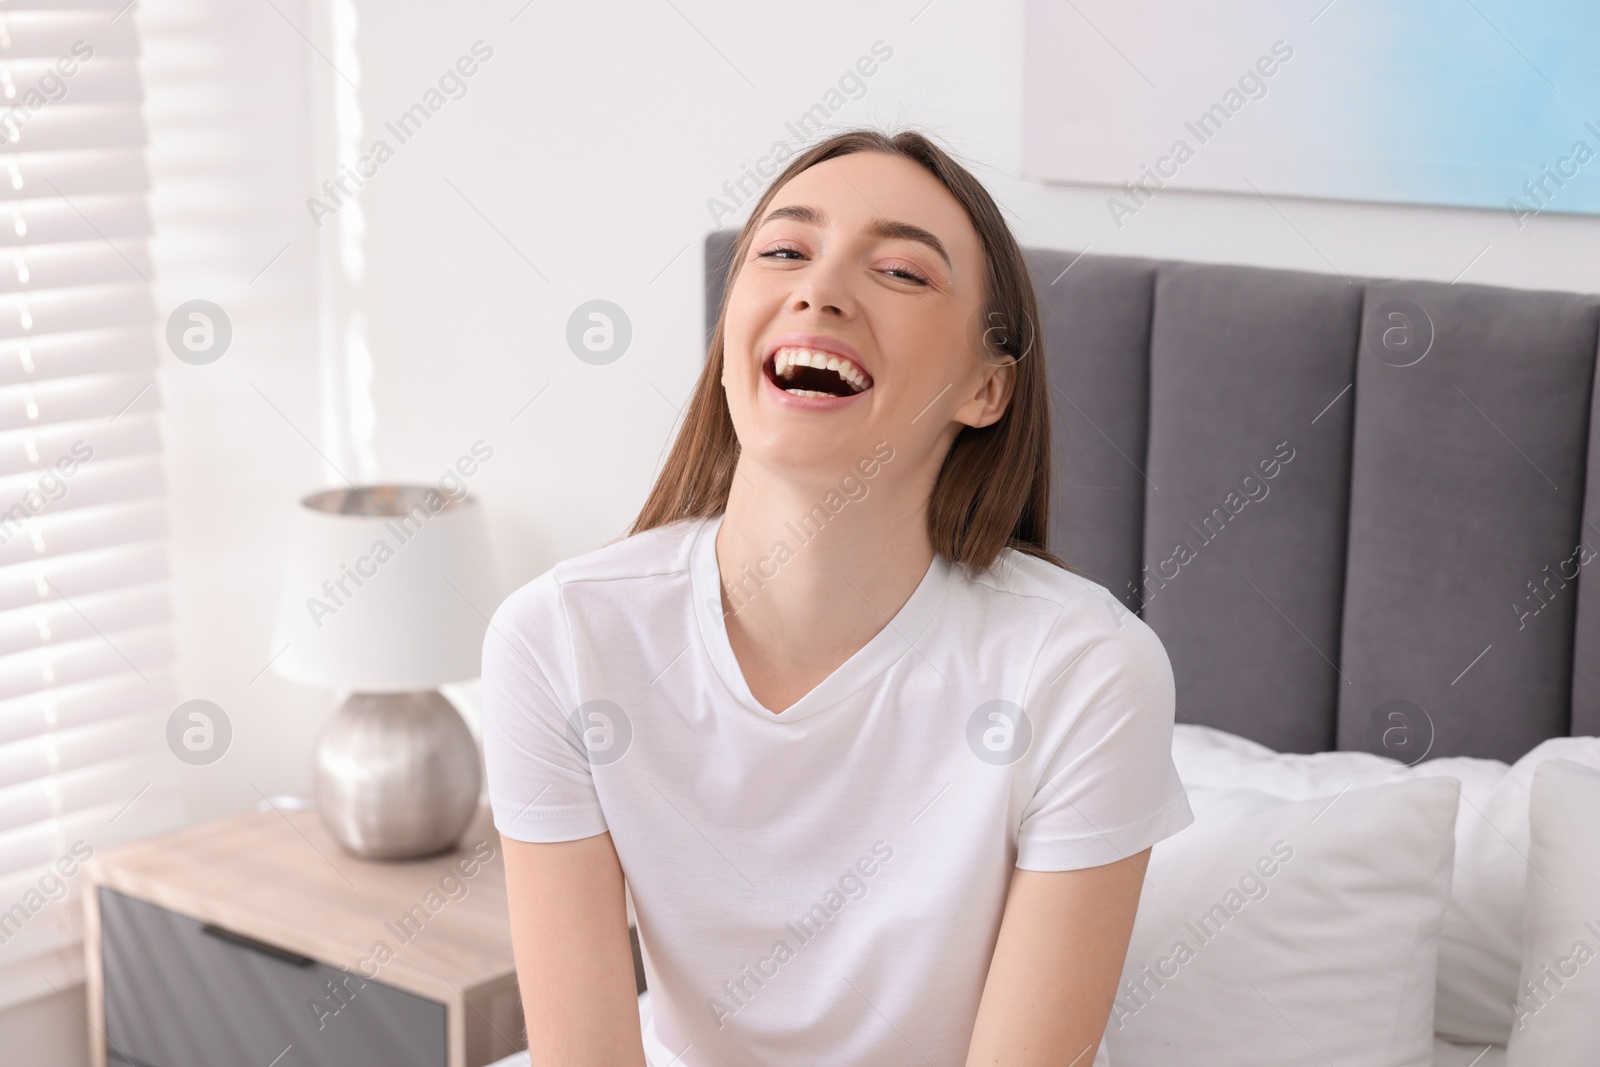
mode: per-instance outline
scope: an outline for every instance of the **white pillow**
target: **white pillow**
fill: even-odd
[[[1555,758],[1540,764],[1534,775],[1530,802],[1531,846],[1525,905],[1524,948],[1506,1067],[1592,1067],[1600,1058],[1600,772],[1575,762]]]
[[[1184,785],[1232,785],[1259,789],[1294,800],[1380,782],[1424,778],[1450,778],[1460,782],[1461,800],[1457,825],[1452,895],[1440,938],[1435,1030],[1456,1042],[1506,1045],[1514,1023],[1510,1002],[1515,997],[1522,956],[1522,929],[1529,846],[1528,799],[1535,767],[1550,758],[1566,758],[1600,770],[1600,737],[1552,738],[1541,743],[1511,766],[1495,760],[1466,757],[1435,758],[1413,766],[1365,752],[1341,751],[1283,755],[1255,742],[1209,727],[1180,723],[1174,729],[1174,758]]]
[[[1264,745],[1210,726],[1180,723],[1174,726],[1173,757],[1183,784],[1256,789],[1284,798],[1301,799],[1334,794],[1345,788],[1354,788],[1391,781],[1400,763],[1391,758],[1355,751],[1322,752],[1310,754],[1279,753]]]
[[[1458,794],[1453,782],[1417,780],[1355,789],[1295,802],[1257,790],[1188,786],[1195,822],[1159,844],[1153,853],[1105,1043],[1116,1067],[1326,1067],[1329,1062],[1405,1067],[1430,1067],[1433,1054],[1433,1007],[1437,940],[1448,898]]]

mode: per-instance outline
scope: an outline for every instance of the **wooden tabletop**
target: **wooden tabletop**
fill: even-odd
[[[452,852],[410,861],[370,861],[351,856],[329,834],[314,811],[277,809],[251,812],[199,825],[96,856],[87,866],[89,881],[367,977],[377,970],[379,981],[440,1001],[471,994],[472,989],[504,983],[514,972],[500,838],[485,806]]]

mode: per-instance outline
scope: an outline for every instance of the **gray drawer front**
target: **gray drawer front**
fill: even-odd
[[[446,1060],[446,1013],[444,1005],[317,962],[276,956],[208,931],[201,922],[101,887],[102,951],[105,978],[106,1036],[112,1063],[130,1062],[136,1067],[218,1067],[225,1064],[282,1067],[444,1067]],[[344,1004],[330,992],[330,981],[340,992]]]

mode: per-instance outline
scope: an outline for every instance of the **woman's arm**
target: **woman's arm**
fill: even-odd
[[[512,939],[529,1043],[531,1067],[641,1067],[645,1065],[622,872],[609,832],[586,838],[558,843],[530,843],[502,836]]]
[[[1014,870],[996,948],[992,958],[967,1059],[967,1067],[1089,1067],[1108,1020],[1125,959],[1150,850],[1104,866],[1066,871]]]

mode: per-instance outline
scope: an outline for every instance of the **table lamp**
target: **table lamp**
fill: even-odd
[[[332,835],[351,853],[371,859],[405,859],[434,854],[453,846],[476,813],[482,778],[480,757],[472,732],[437,686],[479,676],[487,618],[499,604],[498,588],[482,505],[473,497],[418,485],[377,485],[315,492],[299,502],[291,535],[288,566],[273,644],[276,671],[292,680],[349,692],[319,734],[314,759],[314,794],[319,814]]]

